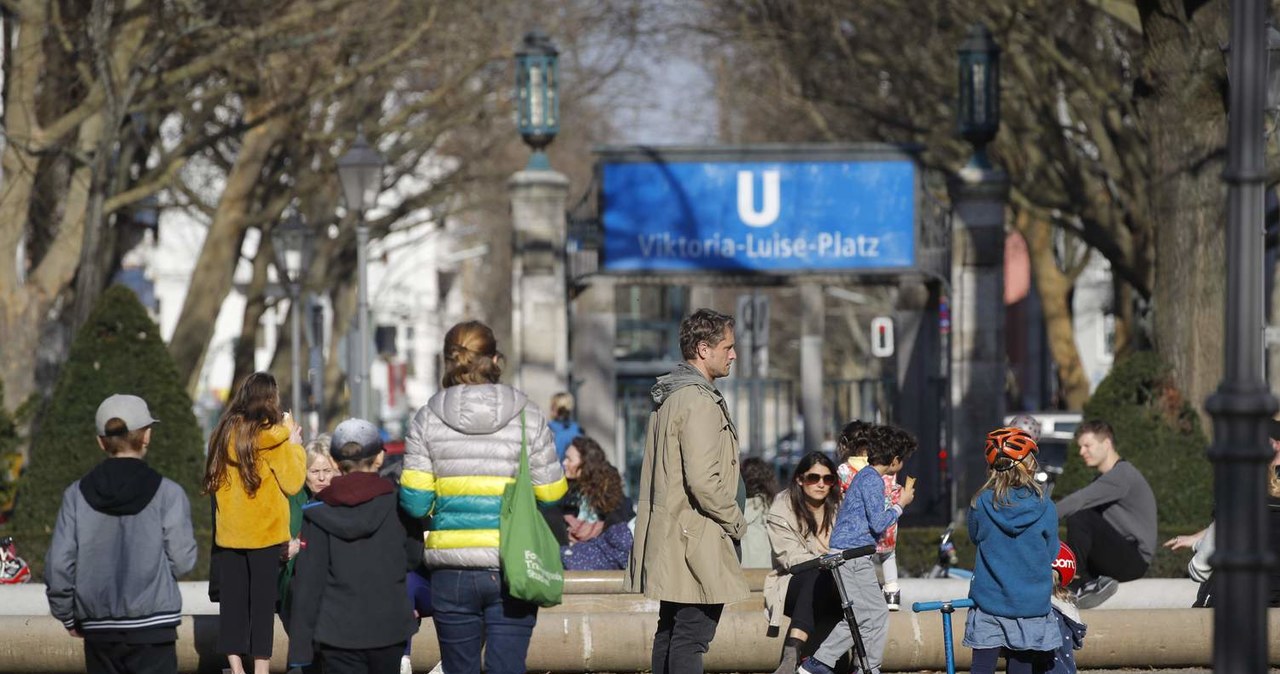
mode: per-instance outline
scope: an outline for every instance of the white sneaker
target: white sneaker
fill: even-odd
[[[412,666],[410,656],[406,655],[402,657],[400,664],[400,674],[413,674]]]
[[[441,662],[437,663],[433,669],[428,674],[444,674],[443,664],[441,660]]]

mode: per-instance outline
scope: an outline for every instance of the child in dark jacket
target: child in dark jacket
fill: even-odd
[[[846,492],[830,537],[829,547],[832,552],[864,546],[873,546],[889,527],[896,523],[903,509],[914,500],[914,486],[907,486],[903,490],[897,504],[886,504],[883,475],[896,475],[917,447],[915,440],[906,432],[890,434],[894,441],[873,444],[868,450],[868,468],[858,471]],[[868,671],[863,674],[878,674],[888,637],[888,608],[881,590],[873,561],[868,557],[858,557],[845,562],[837,568],[849,602],[858,618],[858,627],[865,647]],[[837,623],[815,653],[797,670],[802,674],[832,674],[834,665],[855,643],[847,622],[842,620]]]
[[[137,672],[160,674],[177,673],[176,629],[181,620],[182,601],[176,578],[192,570],[197,556],[188,498],[182,488],[143,463],[155,421],[141,397],[115,394],[100,404],[96,416],[98,445],[109,457],[66,489],[44,567],[50,611],[74,637],[83,637],[87,674]]]
[[[1076,564],[1075,554],[1065,542],[1061,542],[1058,554],[1052,563],[1055,583],[1051,603],[1054,615],[1062,640],[1056,651],[1052,668],[1046,670],[1045,674],[1076,674],[1077,668],[1073,651],[1082,649],[1087,627],[1082,621],[1075,594],[1067,586],[1075,576]]]
[[[385,456],[377,428],[367,420],[349,419],[338,425],[333,434],[331,453],[342,473],[305,509],[300,551],[293,583],[289,657],[290,667],[311,664],[317,648],[326,672],[349,673],[398,674],[406,643],[418,629],[405,584],[406,573],[420,564],[423,550],[421,527],[398,510],[396,485],[377,474]]]
[[[969,595],[976,605],[968,612],[963,645],[973,649],[972,673],[992,674],[1000,656],[1006,657],[1008,674],[1043,672],[1052,667],[1054,654],[1063,642],[1050,602],[1053,587],[1052,564],[1059,550],[1056,509],[1035,478],[1037,445],[1030,435],[1018,428],[1002,428],[988,433],[985,452],[990,471],[988,480],[973,500],[968,519],[969,534],[978,551]]]

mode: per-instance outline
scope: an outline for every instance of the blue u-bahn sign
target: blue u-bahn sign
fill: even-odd
[[[600,151],[600,209],[603,228],[602,271],[622,273],[719,271],[771,273],[905,271],[916,266],[919,178],[918,165],[910,154],[891,146],[856,147],[804,146],[784,148],[688,149],[606,149]]]

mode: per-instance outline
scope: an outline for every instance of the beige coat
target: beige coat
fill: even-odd
[[[785,490],[776,496],[769,511],[766,522],[773,555],[773,569],[766,577],[763,588],[766,616],[771,627],[781,627],[783,611],[790,578],[789,567],[829,552],[827,545],[813,535],[803,536],[801,524],[790,502],[789,491]]]
[[[659,380],[653,395],[661,407],[649,417],[639,490],[634,542],[626,580],[627,591],[642,592],[648,598],[682,603],[723,604],[748,598],[749,591],[733,544],[745,533],[745,518],[736,501],[740,479],[737,436],[721,395],[708,382],[694,383],[679,366],[675,373]]]

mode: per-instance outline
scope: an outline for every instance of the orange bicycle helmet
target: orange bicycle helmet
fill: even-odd
[[[1020,428],[1010,427],[1005,427],[989,432],[986,439],[985,454],[986,460],[988,465],[999,470],[1007,470],[1030,454],[1038,451],[1037,443],[1030,434]],[[996,462],[1001,456],[1010,459],[1012,463],[1004,467],[996,467]]]

